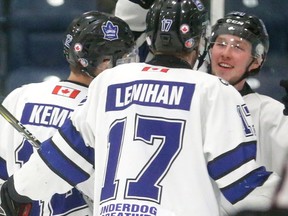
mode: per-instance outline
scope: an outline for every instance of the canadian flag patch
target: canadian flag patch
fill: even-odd
[[[145,71],[149,72],[147,71],[152,72],[162,72],[167,73],[169,69],[168,68],[164,68],[152,67],[147,67],[149,66],[145,67],[141,70],[144,71]]]
[[[56,85],[54,89],[53,88],[52,94],[58,95],[66,97],[73,98],[73,99],[77,97],[77,96],[80,92],[80,90],[75,89],[63,86]]]

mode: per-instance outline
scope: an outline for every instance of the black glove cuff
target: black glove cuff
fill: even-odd
[[[153,4],[155,0],[128,0],[139,5],[143,8],[145,9],[149,9],[152,4]]]
[[[281,80],[280,82],[280,86],[284,87],[287,93],[288,93],[288,80]]]
[[[7,183],[7,187],[9,195],[15,202],[20,203],[31,203],[32,201],[31,199],[25,196],[23,196],[17,193],[17,192],[14,185],[14,177],[12,176],[10,177],[9,177],[6,183]]]
[[[28,197],[19,195],[15,189],[14,184],[14,179],[12,175],[2,186],[1,191],[1,208],[0,212],[2,211],[1,215],[18,216],[20,212],[21,213],[25,211],[30,212],[31,208],[31,204],[32,200]],[[5,213],[2,212],[5,211]]]
[[[287,94],[283,97],[282,96],[282,101],[285,107],[284,111],[283,109],[283,114],[287,116],[288,116],[288,80],[281,80],[280,82],[280,86],[284,87]]]

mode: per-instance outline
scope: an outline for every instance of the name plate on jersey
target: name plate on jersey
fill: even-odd
[[[27,125],[33,125],[51,127],[57,128],[61,127],[66,119],[70,116],[73,111],[72,109],[65,108],[63,107],[50,104],[27,103],[26,103],[23,112],[21,120],[21,123]]]
[[[139,80],[139,81],[117,84],[109,86],[107,96],[106,111],[111,111],[122,110],[134,104],[151,107],[160,107],[170,109],[189,110],[194,92],[195,88],[195,84],[179,82],[173,82],[150,80]]]

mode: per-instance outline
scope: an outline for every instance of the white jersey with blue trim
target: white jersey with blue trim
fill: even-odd
[[[3,100],[3,105],[31,132],[39,141],[43,141],[51,137],[71,114],[78,105],[86,100],[88,90],[87,86],[81,85],[77,83],[68,81],[62,81],[58,82],[48,82],[28,84],[14,90]],[[28,160],[30,156],[35,150],[31,144],[15,129],[7,122],[4,118],[0,117],[0,175],[1,183],[5,180],[17,170],[21,168]],[[76,189],[74,189],[64,194],[54,195],[49,202],[38,201],[34,203],[31,215],[47,216],[54,215],[92,215],[92,211],[88,209],[87,205],[82,196]],[[36,179],[38,174],[34,171],[26,174]],[[40,189],[35,187],[34,190],[37,191]]]
[[[287,198],[288,190],[288,155],[286,152],[286,159],[282,166],[282,179],[276,192],[275,195],[273,202],[273,206],[282,209],[286,209],[288,214],[288,196]]]
[[[268,96],[255,93],[250,93],[243,96],[245,101],[248,106],[251,113],[259,142],[257,156],[257,160],[261,164],[265,165],[268,170],[274,171],[280,175],[282,171],[283,165],[286,159],[285,157],[288,149],[288,139],[287,135],[288,125],[288,117],[283,115],[284,105],[278,101]]]
[[[15,187],[18,193],[34,199],[46,198],[57,192],[62,192],[88,179],[91,175],[95,174],[94,185],[94,215],[101,216],[116,215],[175,216],[192,215],[203,216],[220,215],[220,201],[214,186],[217,186],[229,203],[229,214],[248,207],[268,208],[275,186],[280,179],[255,162],[257,142],[249,111],[239,93],[224,81],[214,76],[189,69],[157,66],[144,63],[131,63],[117,66],[106,71],[93,80],[89,88],[87,100],[83,106],[76,109],[70,118],[49,141],[42,143],[42,147],[14,176]],[[28,173],[36,169],[41,173],[40,178],[22,181],[28,177]],[[32,187],[41,187],[41,191],[33,192]]]

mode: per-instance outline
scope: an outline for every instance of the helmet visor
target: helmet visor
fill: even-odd
[[[132,51],[126,54],[124,54],[122,58],[117,59],[116,64],[116,65],[125,64],[123,63],[139,62],[138,48],[136,47],[135,47],[131,50]]]

